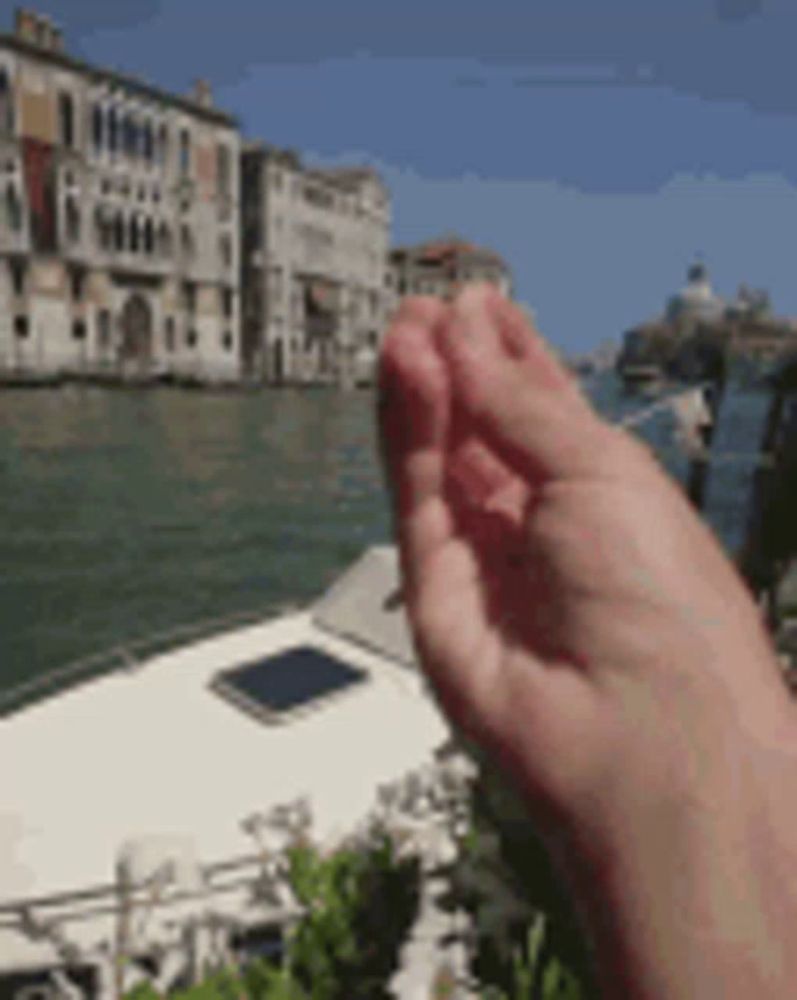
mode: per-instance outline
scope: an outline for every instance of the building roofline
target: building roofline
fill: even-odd
[[[271,159],[304,175],[307,179],[327,186],[341,192],[352,193],[362,181],[372,181],[378,184],[387,195],[390,191],[379,174],[371,168],[358,166],[329,168],[307,164],[296,150],[279,147],[262,140],[245,140],[242,147],[244,155],[259,157],[263,159]]]
[[[470,242],[459,236],[451,236],[434,239],[411,245],[398,245],[391,249],[391,257],[396,258],[407,258],[417,264],[428,264],[436,267],[445,259],[455,256],[459,258],[486,261],[491,263],[509,273],[511,269],[505,259],[496,251]]]
[[[123,87],[137,94],[178,108],[192,115],[233,128],[238,129],[239,123],[236,117],[216,108],[206,107],[186,97],[167,91],[134,76],[94,65],[64,52],[46,49],[22,39],[12,33],[0,32],[0,50],[5,46],[30,57],[39,59],[82,74],[89,77],[96,82],[106,82]]]

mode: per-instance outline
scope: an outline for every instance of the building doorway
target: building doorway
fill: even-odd
[[[272,349],[271,374],[271,380],[280,385],[285,379],[285,362],[283,341],[280,339],[276,339],[273,344]]]
[[[152,363],[152,351],[153,333],[152,310],[146,298],[139,293],[134,293],[127,301],[122,311],[120,320],[121,336],[119,355],[120,364],[124,370],[130,370],[141,373],[148,371]]]

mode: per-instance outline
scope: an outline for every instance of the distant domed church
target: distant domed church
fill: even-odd
[[[731,359],[741,357],[757,361],[770,361],[797,347],[797,327],[793,321],[773,316],[768,293],[741,285],[734,300],[725,300],[713,290],[706,265],[699,260],[688,267],[686,284],[667,301],[663,315],[638,325],[625,333],[617,364],[618,371],[627,376],[641,368],[657,366],[673,377],[700,378],[709,377]]]
[[[727,303],[713,291],[706,266],[701,262],[696,262],[688,269],[686,285],[668,301],[666,312],[666,316],[669,321],[674,322],[686,318],[701,322],[718,322],[724,318],[727,308]]]

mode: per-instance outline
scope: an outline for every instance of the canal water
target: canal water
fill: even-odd
[[[389,520],[376,447],[373,392],[323,390],[217,394],[162,389],[121,391],[71,386],[50,390],[0,391],[0,690],[93,653],[181,625],[247,611],[263,613],[316,596],[365,546],[388,537]],[[682,479],[687,465],[671,439],[672,417],[661,412],[641,429],[673,474]],[[622,395],[613,374],[588,379],[587,390],[602,412],[616,420],[643,404]]]

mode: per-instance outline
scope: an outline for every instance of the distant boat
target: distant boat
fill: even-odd
[[[624,382],[630,386],[637,386],[664,383],[664,371],[661,365],[653,363],[629,363],[619,366],[618,373]]]

